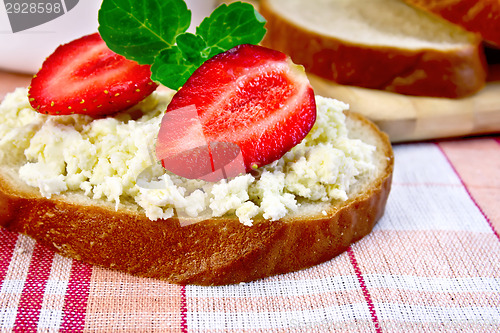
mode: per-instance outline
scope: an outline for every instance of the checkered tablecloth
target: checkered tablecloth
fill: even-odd
[[[52,253],[27,237],[0,229],[0,332],[51,332],[195,332],[200,331],[240,332],[500,332],[500,163],[500,136],[444,141],[395,145],[395,170],[393,186],[385,214],[370,235],[350,247],[345,253],[330,261],[312,268],[247,284],[217,287],[178,286],[155,280],[139,278],[90,266]]]

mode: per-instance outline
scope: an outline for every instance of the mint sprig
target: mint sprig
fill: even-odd
[[[99,32],[101,36],[111,50],[141,64],[151,64],[152,79],[172,89],[178,90],[199,66],[204,62],[215,55],[226,51],[239,44],[258,44],[262,39],[266,31],[264,27],[265,19],[248,3],[236,2],[229,5],[222,4],[214,10],[210,16],[204,19],[196,29],[196,34],[186,33],[191,21],[191,13],[183,0],[103,0],[99,14]]]

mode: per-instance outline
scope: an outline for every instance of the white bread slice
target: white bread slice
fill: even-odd
[[[11,161],[0,165],[0,226],[28,235],[57,253],[93,264],[141,276],[161,279],[174,283],[184,284],[217,285],[244,282],[301,269],[326,261],[346,250],[350,244],[367,235],[384,212],[391,185],[393,166],[393,152],[387,136],[379,131],[377,127],[360,115],[349,113],[346,121],[350,137],[360,139],[376,147],[374,159],[376,172],[360,180],[346,202],[335,202],[304,203],[298,211],[278,221],[258,220],[250,227],[239,222],[236,216],[214,218],[186,226],[180,226],[178,218],[153,221],[138,211],[134,204],[122,205],[115,211],[115,205],[104,200],[93,200],[78,192],[66,192],[62,195],[53,195],[50,199],[41,196],[38,189],[25,184],[18,176],[19,161]]]
[[[261,0],[259,10],[267,20],[268,32],[262,44],[289,54],[294,62],[304,65],[306,70],[323,78],[345,85],[351,85],[384,90],[411,95],[454,98],[473,94],[484,86],[486,75],[486,66],[480,37],[433,15],[408,5],[400,0],[314,0],[310,1],[294,0]]]
[[[496,0],[480,0],[482,1],[473,0],[403,0],[407,3],[437,15],[453,23],[461,26],[467,30],[473,32],[480,34],[482,38],[493,46],[500,47],[500,1]]]

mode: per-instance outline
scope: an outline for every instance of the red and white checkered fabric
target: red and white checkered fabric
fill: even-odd
[[[347,252],[330,261],[310,269],[241,285],[216,287],[178,286],[155,280],[139,278],[90,266],[52,253],[29,238],[0,229],[0,332],[207,332],[291,332],[500,332],[500,237],[494,226],[500,226],[500,139],[496,137],[483,138],[395,145],[395,172],[392,190],[385,215],[371,234],[352,246]]]

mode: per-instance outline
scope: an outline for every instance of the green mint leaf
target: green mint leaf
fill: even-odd
[[[229,5],[220,5],[207,19],[206,17],[196,30],[196,35],[185,33],[178,36],[176,40],[177,45],[163,52],[156,59],[151,69],[153,74],[151,78],[174,90],[179,89],[203,62],[220,53],[227,51],[237,45],[247,43],[256,44],[261,41],[266,31],[264,27],[265,21],[252,5],[246,3],[236,2]]]
[[[201,36],[189,33],[185,33],[178,36],[176,40],[177,46],[181,50],[183,55],[186,60],[194,63],[200,66],[207,58],[206,52],[207,44]]]
[[[265,20],[255,9],[250,3],[235,2],[228,5],[222,4],[213,11],[211,15],[203,20],[196,30],[196,34],[202,36],[209,47],[209,58],[219,53],[223,52],[241,44],[258,44],[262,39],[266,33],[265,24]]]
[[[265,34],[265,19],[248,3],[236,2],[229,5],[222,4],[196,28],[196,35],[186,32],[190,24],[191,14],[183,0],[103,0],[99,14],[99,32],[109,48],[115,52],[139,63],[151,65],[152,79],[174,90],[179,89],[199,66],[205,61],[217,54],[224,52],[240,44],[258,44]]]
[[[170,88],[175,90],[179,89],[199,66],[207,59],[206,52],[206,44],[202,37],[189,33],[185,33],[178,36],[176,40],[177,45],[164,50],[156,58],[151,68],[152,74],[152,79]]]
[[[98,16],[99,26],[99,32],[109,48],[115,52],[141,64],[152,64],[155,58],[161,51],[174,45],[178,35],[186,31],[191,21],[191,13],[183,0],[103,0]]]
[[[203,61],[199,61],[193,62],[187,59],[180,48],[177,45],[168,49],[163,50],[157,57],[151,68],[152,76],[151,75],[152,80],[159,82],[165,86],[175,90],[179,89],[200,65],[198,63]]]

